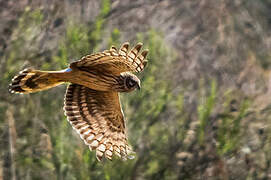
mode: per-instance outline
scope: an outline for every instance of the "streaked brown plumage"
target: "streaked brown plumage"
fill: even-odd
[[[114,46],[109,50],[85,56],[78,61],[71,63],[68,69],[61,71],[42,71],[30,69],[26,69],[20,72],[18,76],[14,77],[9,88],[11,92],[18,93],[31,93],[44,90],[66,82],[71,82],[67,89],[64,101],[64,110],[69,122],[88,146],[92,150],[96,150],[96,156],[99,161],[103,156],[109,159],[115,154],[123,159],[127,159],[132,151],[128,144],[125,125],[125,121],[119,99],[119,92],[130,92],[140,87],[140,80],[132,72],[142,72],[147,63],[146,57],[148,52],[147,50],[140,52],[142,45],[143,44],[139,43],[129,51],[129,43],[124,43],[118,51]]]

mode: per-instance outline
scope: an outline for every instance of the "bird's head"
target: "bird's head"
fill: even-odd
[[[123,91],[126,92],[130,92],[136,89],[140,90],[141,86],[140,87],[140,82],[139,78],[135,75],[131,73],[127,72],[123,73],[121,75],[123,79],[123,89],[124,87]]]

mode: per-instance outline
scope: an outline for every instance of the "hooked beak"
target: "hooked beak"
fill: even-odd
[[[140,90],[141,88],[140,84],[137,84],[137,89]]]

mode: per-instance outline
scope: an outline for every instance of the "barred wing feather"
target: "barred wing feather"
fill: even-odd
[[[139,72],[143,71],[147,63],[146,57],[148,53],[148,50],[143,50],[145,51],[140,52],[141,49],[143,44],[139,43],[135,46],[129,51],[129,43],[127,42],[123,44],[119,50],[113,46],[109,49],[111,50],[106,50],[100,53],[97,53],[85,56],[81,58],[81,60],[71,63],[71,68],[88,68],[89,70],[93,69],[96,70],[105,71],[117,75],[123,72],[129,71],[132,72]]]
[[[114,153],[115,154],[123,159],[130,158],[129,154],[133,153],[132,152],[130,146],[128,145],[127,138],[125,130],[125,123],[124,118],[120,104],[119,97],[117,92],[106,92],[96,91],[80,85],[74,84],[70,84],[67,89],[64,102],[64,110],[69,122],[88,146],[89,146],[90,150],[96,150],[96,156],[98,160],[101,160],[103,156],[111,160]]]

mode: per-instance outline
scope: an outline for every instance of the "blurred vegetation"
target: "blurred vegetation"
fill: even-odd
[[[205,143],[204,140],[206,127],[212,112],[214,104],[215,104],[216,92],[216,84],[214,80],[211,85],[211,90],[210,94],[207,98],[207,100],[203,100],[203,104],[201,104],[198,106],[198,110],[199,126],[199,130],[198,135],[199,143],[201,144]],[[204,98],[203,96],[202,98]]]
[[[6,47],[1,49],[0,78],[0,126],[1,144],[0,177],[5,179],[141,179],[267,179],[271,177],[271,153],[270,146],[271,134],[270,121],[271,117],[269,81],[270,51],[267,52],[268,42],[260,42],[263,52],[259,56],[255,42],[260,35],[270,35],[265,29],[271,25],[265,16],[270,10],[270,2],[264,1],[243,4],[221,1],[223,11],[215,17],[205,3],[187,2],[191,7],[183,2],[167,2],[179,11],[185,8],[201,7],[195,11],[197,17],[191,15],[191,11],[182,11],[183,14],[176,14],[176,24],[181,15],[190,21],[181,27],[192,27],[190,23],[197,24],[197,28],[184,29],[182,36],[175,33],[173,40],[160,25],[151,25],[147,28],[143,27],[130,32],[126,29],[133,20],[136,27],[145,25],[139,17],[135,17],[133,8],[141,7],[136,4],[120,5],[118,9],[111,0],[103,0],[89,5],[84,1],[63,5],[54,0],[51,8],[31,3],[21,6],[16,23],[7,28],[12,29]],[[116,157],[111,161],[97,162],[94,152],[90,152],[66,120],[62,110],[65,85],[42,92],[29,95],[12,95],[7,92],[7,87],[13,76],[26,67],[33,67],[45,70],[57,70],[66,68],[69,63],[87,54],[108,48],[112,45],[119,46],[123,41],[144,42],[144,48],[149,49],[149,64],[143,73],[139,75],[143,90],[120,95],[127,122],[130,143],[136,153],[135,160],[122,161]],[[243,25],[237,15],[239,11],[246,12],[244,8],[254,7],[255,18],[259,16],[257,9],[263,10],[262,14],[263,22],[254,20],[252,15],[245,19],[247,24]],[[83,12],[90,7],[94,7],[96,15],[84,21]],[[123,6],[128,18],[130,13],[133,19],[124,19]],[[75,9],[79,6],[82,10],[70,12],[69,6]],[[121,19],[115,26],[110,23],[116,19]],[[164,11],[169,13],[165,4],[160,4]],[[256,35],[252,33],[250,28],[255,28]],[[200,20],[201,15],[210,19]],[[14,13],[13,10],[5,9],[7,12]],[[153,14],[161,11],[147,11]],[[206,49],[206,42],[211,49]],[[168,28],[175,29],[174,24]],[[67,8],[67,15],[63,9]],[[170,20],[166,20],[165,27]],[[77,12],[83,13],[76,16]]]

